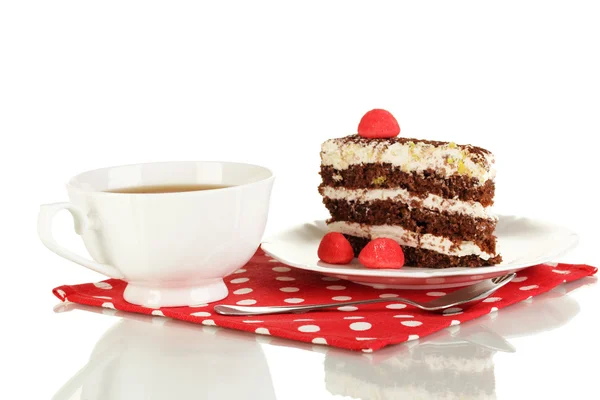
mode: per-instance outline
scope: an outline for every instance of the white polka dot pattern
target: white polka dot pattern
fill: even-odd
[[[446,309],[443,311],[443,315],[454,315],[461,314],[463,310],[461,308],[457,307],[453,307],[451,308]]]
[[[238,295],[242,295],[250,293],[254,290],[250,288],[242,288],[234,291],[233,294]]]
[[[346,286],[336,285],[333,285],[325,287],[329,290],[336,290],[334,291],[345,290],[346,288]]]
[[[206,317],[211,316],[211,313],[207,312],[195,312],[190,314],[191,316],[202,317]]]
[[[564,270],[553,269],[552,272],[559,274],[562,274],[567,275],[565,274],[570,274],[570,271]]]
[[[399,303],[396,303],[392,304],[386,305],[386,308],[389,309],[403,309],[407,307],[405,304]]]
[[[152,313],[152,315],[156,316],[160,316],[164,317],[164,315],[162,311],[158,310],[153,310]]]
[[[390,293],[387,293],[379,295],[380,298],[394,298],[400,296],[397,294]]]
[[[98,288],[106,290],[109,290],[113,288],[112,285],[106,282],[96,282],[92,284]]]
[[[411,334],[413,335],[409,335],[407,340],[410,341],[418,340],[419,339],[419,335],[417,335]]]
[[[402,321],[401,324],[408,327],[416,327],[422,325],[422,322],[418,321],[411,320],[413,321]]]
[[[279,276],[281,277],[276,277],[276,280],[281,281],[294,281],[295,279],[296,278],[285,276]]]
[[[230,283],[235,284],[244,283],[249,281],[249,278],[236,278],[231,280]]]
[[[344,311],[349,312],[358,310],[358,308],[354,306],[342,306],[337,308],[340,311]]]
[[[283,287],[279,289],[279,290],[286,293],[291,293],[298,292],[300,289],[296,287]]]
[[[115,309],[115,307],[112,302],[106,302],[102,304],[102,307],[111,309]]]
[[[246,306],[253,305],[257,303],[257,301],[253,299],[246,299],[235,302],[238,305],[242,305]]]
[[[523,286],[519,288],[520,290],[525,291],[531,290],[539,288],[539,286],[537,285],[530,285],[528,286]]]
[[[315,344],[327,345],[328,344],[325,338],[317,337],[312,339],[312,343]]]
[[[320,327],[316,325],[303,325],[298,327],[298,331],[302,332],[307,333],[317,332],[320,331]]]
[[[255,333],[263,335],[270,335],[270,331],[266,328],[264,328],[260,327],[262,328],[257,328],[255,331]]]
[[[370,323],[366,322],[355,322],[350,324],[350,329],[354,331],[364,331],[368,330],[372,328],[372,326]]]
[[[523,282],[528,279],[527,278],[526,276],[518,276],[514,278],[513,278],[511,282],[514,283],[518,283]]]
[[[272,268],[273,271],[278,272],[289,272],[291,269],[288,267],[279,266],[277,267]]]
[[[284,302],[292,304],[296,304],[301,303],[305,301],[303,298],[288,298],[284,299]]]
[[[499,297],[489,297],[485,299],[482,301],[488,303],[500,301],[503,299]]]
[[[336,296],[332,297],[332,300],[337,301],[348,301],[352,300],[352,297],[348,296]]]

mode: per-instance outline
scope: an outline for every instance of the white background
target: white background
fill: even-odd
[[[600,127],[600,8],[595,1],[416,2],[342,1],[263,2],[49,1],[9,1],[0,2],[0,105],[3,279],[2,287],[4,340],[1,358],[13,369],[9,382],[0,388],[18,398],[48,398],[80,367],[99,336],[112,321],[83,313],[65,320],[51,311],[57,302],[50,291],[56,285],[97,280],[102,277],[56,257],[38,242],[35,229],[38,204],[66,200],[63,184],[75,173],[104,166],[151,161],[184,160],[226,160],[256,163],[272,168],[277,176],[266,235],[289,225],[326,216],[317,191],[320,142],[355,132],[361,114],[373,108],[387,108],[397,117],[404,136],[477,144],[494,152],[498,163],[496,211],[547,219],[579,231],[582,244],[567,260],[600,266],[598,251],[600,213],[596,194]],[[562,337],[596,338],[597,286],[580,294],[581,320],[577,330],[566,331]],[[293,375],[275,376],[277,392],[282,398],[324,397],[322,377],[307,372],[307,384],[287,391]],[[60,216],[58,233],[62,240],[85,251],[71,231],[68,216]],[[270,362],[282,361],[287,349],[267,351]],[[511,393],[508,375],[497,395]],[[297,360],[309,364],[313,354]],[[537,374],[535,365],[526,373]]]

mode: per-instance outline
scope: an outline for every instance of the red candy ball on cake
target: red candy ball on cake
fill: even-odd
[[[396,137],[400,132],[400,127],[394,116],[389,112],[382,109],[373,109],[365,114],[362,118],[358,126],[358,135],[367,138],[387,138]]]
[[[392,239],[386,238],[377,238],[369,242],[360,253],[358,258],[361,264],[368,268],[379,269],[400,269],[404,264],[404,254],[402,249],[398,243]]]
[[[330,232],[323,237],[318,248],[318,255],[319,259],[327,263],[334,264],[347,264],[351,262],[354,257],[354,252],[350,243],[341,233],[335,232]]]

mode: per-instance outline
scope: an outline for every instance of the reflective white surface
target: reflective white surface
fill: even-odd
[[[470,399],[525,398],[521,390],[529,391],[539,398],[556,398],[561,389],[552,385],[553,375],[574,383],[567,393],[589,393],[596,387],[590,372],[578,362],[582,352],[588,352],[594,345],[584,339],[596,333],[585,332],[568,340],[574,329],[581,330],[594,316],[596,310],[581,308],[578,298],[590,297],[599,300],[594,277],[563,285],[546,294],[462,325],[456,326],[417,341],[390,347],[371,354],[358,353],[322,346],[301,344],[277,338],[254,335],[213,327],[198,326],[161,317],[150,317],[59,302],[54,308],[56,325],[65,324],[65,320],[86,319],[102,322],[105,327],[97,342],[79,346],[80,361],[72,364],[59,363],[54,400],[139,400],[205,398],[210,399],[251,399],[352,398],[368,400],[393,399]],[[63,341],[91,330],[78,324],[83,329],[63,334]],[[56,347],[52,358],[60,360],[62,350]],[[539,373],[529,372],[535,367]]]
[[[122,316],[104,334],[93,348],[88,362],[55,394],[54,399],[99,399],[141,399],[234,398],[244,398],[250,393],[261,399],[276,399],[266,359],[259,343],[250,335],[237,335],[231,331],[216,328],[210,329],[161,317],[149,317],[117,312],[112,313],[83,306],[86,311]],[[244,376],[245,384],[228,384],[224,379],[238,379]],[[72,303],[58,305],[57,310],[64,311],[76,306]]]

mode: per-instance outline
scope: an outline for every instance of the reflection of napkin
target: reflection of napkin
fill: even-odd
[[[388,345],[416,339],[456,324],[470,320],[550,290],[565,281],[572,281],[596,273],[596,268],[584,265],[559,264],[554,266],[540,265],[520,271],[516,278],[484,301],[464,311],[459,308],[448,309],[444,315],[425,312],[399,303],[384,303],[346,307],[303,314],[290,314],[248,317],[221,316],[213,312],[212,305],[154,309],[138,306],[125,302],[122,295],[127,282],[112,279],[99,283],[57,287],[53,292],[60,300],[145,314],[160,315],[206,325],[214,325],[301,341],[370,352]],[[284,266],[258,251],[248,264],[225,279],[230,292],[228,298],[213,304],[276,305],[305,304],[399,296],[424,301],[440,295],[441,291],[417,291],[373,288]]]

